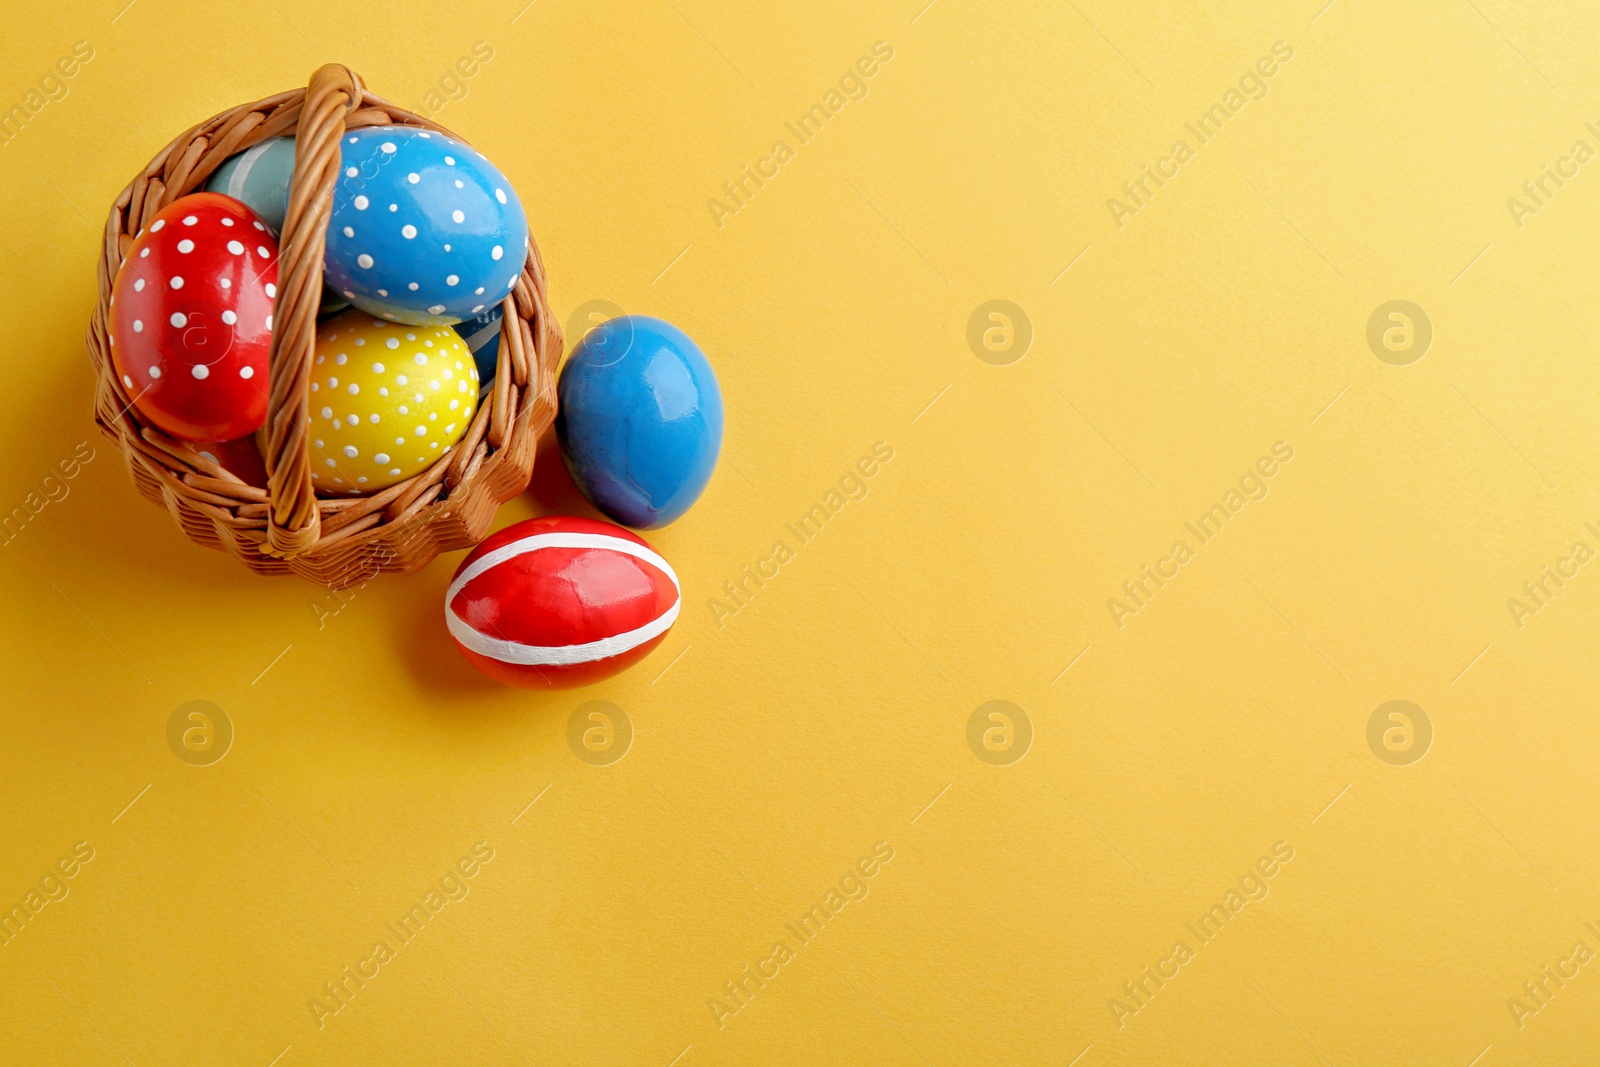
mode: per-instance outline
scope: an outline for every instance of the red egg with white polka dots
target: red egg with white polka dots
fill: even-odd
[[[245,204],[221,194],[203,192],[181,197],[156,215],[134,241],[115,279],[110,307],[110,337],[113,366],[139,414],[160,429],[180,439],[203,442],[230,441],[254,432],[265,420],[269,392],[268,362],[278,277],[278,243],[263,221]]]

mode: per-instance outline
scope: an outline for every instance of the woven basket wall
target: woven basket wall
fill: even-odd
[[[488,534],[497,507],[526,488],[532,473],[536,441],[556,416],[556,376],[563,340],[546,300],[546,274],[534,241],[512,294],[506,298],[495,380],[462,440],[424,472],[368,497],[321,499],[313,492],[307,436],[310,376],[328,218],[339,165],[339,138],[345,129],[398,123],[460,136],[366,92],[358,75],[343,66],[327,65],[314,72],[306,89],[286,92],[221,113],[177,137],[119,195],[110,211],[98,270],[99,296],[86,341],[97,376],[95,420],[124,456],[135,484],[146,497],[169,512],[192,541],[231,553],[257,574],[299,574],[332,588],[342,588],[385,572],[411,574],[442,552],[474,545]],[[270,361],[270,394],[266,424],[255,437],[268,473],[268,489],[257,488],[142,420],[111,364],[107,326],[112,283],[129,247],[153,215],[178,198],[199,189],[224,160],[266,138],[288,135],[298,138],[289,204],[280,242],[279,278]]]

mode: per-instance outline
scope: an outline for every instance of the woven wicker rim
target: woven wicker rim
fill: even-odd
[[[330,63],[314,72],[306,89],[282,93],[221,113],[176,137],[118,196],[109,214],[99,266],[99,302],[92,317],[86,343],[97,374],[96,421],[123,453],[140,491],[170,511],[192,540],[233,553],[258,574],[298,573],[338,588],[382,572],[412,573],[442,551],[471,546],[487,534],[496,507],[525,488],[531,476],[535,442],[556,416],[555,368],[563,341],[546,299],[546,273],[534,240],[513,291],[505,300],[496,379],[463,438],[425,471],[368,497],[317,498],[310,476],[309,391],[327,226],[339,164],[339,137],[349,128],[394,124],[426,128],[466,142],[454,132],[375,97],[350,68]],[[111,363],[107,326],[112,282],[136,236],[160,209],[198,188],[229,157],[269,137],[296,136],[295,164],[280,245],[279,276],[270,359],[268,416],[255,438],[269,476],[266,490],[250,485],[188,444],[144,423]]]

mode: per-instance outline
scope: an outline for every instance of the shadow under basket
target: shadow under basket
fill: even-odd
[[[463,140],[449,130],[367,93],[358,75],[341,65],[327,65],[314,72],[306,89],[286,92],[221,113],[178,136],[121,192],[110,211],[98,270],[99,294],[86,342],[96,374],[95,421],[123,454],[138,490],[173,516],[190,540],[232,554],[257,574],[299,574],[331,588],[343,588],[382,573],[413,573],[443,552],[473,546],[488,534],[498,506],[524,490],[532,475],[537,439],[556,417],[556,375],[563,340],[547,303],[545,269],[530,234],[529,253],[512,293],[506,298],[495,378],[464,437],[425,471],[368,497],[317,498],[310,476],[309,389],[328,220],[340,161],[339,138],[346,129],[385,125],[417,126]],[[267,489],[247,483],[185,442],[145,423],[113,368],[107,328],[113,280],[136,236],[159,210],[199,188],[226,159],[265,139],[283,135],[298,139],[288,208],[280,240],[279,276],[270,359],[268,416],[255,438],[267,473]]]

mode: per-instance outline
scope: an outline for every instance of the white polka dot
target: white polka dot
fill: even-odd
[[[426,426],[422,425],[415,426],[414,434],[419,437],[425,436],[427,432]]]
[[[417,229],[412,225],[408,224],[402,227],[402,235],[407,239],[414,239],[417,234]]]
[[[224,310],[221,314],[222,321],[226,324],[231,325],[235,324],[237,320],[237,316],[235,312],[231,310]]]
[[[495,190],[495,195],[498,202],[503,205],[507,203],[507,198],[503,189],[497,187]]]
[[[373,266],[374,260],[369,254],[363,253],[358,256],[357,261],[362,268],[370,269]]]
[[[463,392],[467,391],[468,387],[467,381],[462,381],[458,382],[458,390]]]
[[[430,389],[437,391],[441,388],[439,380],[430,380],[429,385]]]
[[[310,388],[311,392],[317,392],[319,389],[319,384],[315,382],[312,382]]]
[[[336,461],[332,458],[328,458],[324,461],[326,466],[332,468],[336,466]]]
[[[344,365],[348,359],[348,355],[342,352],[335,355],[335,365]]]
[[[367,476],[358,476],[356,480],[359,483],[365,484],[368,480]]]
[[[455,423],[451,423],[446,426],[445,431],[447,435],[453,433],[456,425]]]
[[[450,244],[447,243],[443,245],[443,250],[446,252],[450,252],[452,249]]]
[[[452,399],[449,406],[451,410],[457,410],[459,407],[460,401],[457,399]]]
[[[389,295],[387,289],[379,289],[378,294],[383,297],[387,297]]]
[[[419,287],[417,282],[410,282],[408,285],[408,289],[412,291],[416,291]]]
[[[455,187],[459,189],[464,188],[464,184],[461,180],[457,179],[454,183]]]
[[[428,362],[428,358],[426,354],[422,352],[417,352],[414,357],[414,362],[419,366],[426,366]]]
[[[386,398],[389,394],[389,389],[385,386],[380,386],[378,390],[379,395]]]
[[[417,173],[413,172],[408,174],[407,180],[411,184],[416,184],[420,181],[420,177]]]
[[[408,384],[408,380],[407,376],[403,374],[400,374],[396,376],[398,384],[402,386]]]
[[[347,390],[351,395],[355,395],[359,394],[359,385],[356,383],[350,383],[347,388]]]
[[[177,244],[177,250],[181,253],[186,254],[192,252],[195,246],[193,240],[184,239]]]
[[[184,280],[181,276],[175,276],[170,279],[169,284],[174,290],[183,288]]]
[[[364,195],[359,195],[354,199],[353,204],[357,210],[365,210],[369,204],[368,198]]]
[[[209,377],[209,368],[202,364],[192,366],[191,372],[194,378],[198,380],[203,380]]]
[[[133,383],[131,377],[123,374],[122,379],[125,387],[131,388]]]
[[[395,144],[391,142],[384,142],[381,146],[381,150],[386,154],[393,154],[396,150]]]
[[[239,375],[242,379],[249,379],[253,377],[254,371],[251,366],[245,365],[240,368]]]
[[[398,412],[403,415],[409,414],[409,410],[407,406],[402,405],[398,408]]]
[[[451,216],[453,221],[459,224],[463,223],[465,218],[464,214],[465,213],[458,209],[453,211]]]
[[[265,227],[260,221],[252,223],[253,227],[259,231],[265,231]]]
[[[346,225],[342,231],[346,238],[352,238],[356,235],[353,227]]]
[[[347,177],[353,178],[358,176],[359,172],[358,168],[352,166],[352,167],[347,168],[346,173]]]
[[[327,383],[329,388],[337,388],[339,383],[337,377],[330,377]]]
[[[416,335],[408,331],[405,335],[405,339],[409,341],[416,341]]]
[[[153,379],[159,379],[161,376],[161,369],[157,366],[153,366],[149,368],[148,374]]]
[[[474,290],[474,295],[482,295],[484,291],[484,287],[480,286]]]
[[[447,156],[446,155],[445,160],[446,164],[451,166],[455,166],[455,161],[453,157]]]
[[[341,293],[347,299],[352,299],[354,295],[353,291],[346,290]]]
[[[231,253],[236,255],[243,254],[245,250],[244,244],[236,240],[232,240],[227,243],[227,250]]]
[[[430,449],[435,449],[439,448],[437,440],[429,444]]]
[[[389,210],[392,212],[396,212],[398,209],[398,205],[395,203],[391,203],[389,206]]]
[[[165,220],[157,220],[150,228],[150,232],[153,233],[157,232],[165,226]]]
[[[501,259],[503,255],[503,248],[499,245],[495,245],[492,250],[491,255],[493,260],[497,261]]]
[[[142,278],[136,280],[134,284],[134,292],[141,292],[145,286],[145,282]]]
[[[270,331],[273,327],[273,316],[268,314],[265,318],[265,326]]]
[[[178,312],[174,312],[169,319],[170,324],[174,327],[180,328],[185,326],[187,322],[187,317],[184,313]]]
[[[356,458],[359,454],[358,449],[352,445],[346,445],[343,450],[344,455],[349,458]]]
[[[484,305],[480,304],[473,307],[471,313],[475,315],[479,313],[484,309]]]
[[[220,280],[220,286],[224,289],[230,289],[232,284],[231,280],[225,277]]]
[[[320,413],[322,417],[332,419],[333,417],[333,412],[330,406],[324,406]]]
[[[197,216],[191,215],[185,217],[182,221],[185,226],[194,226],[198,221]]]
[[[268,282],[265,287],[265,293],[270,298],[275,298],[277,294],[277,290],[275,284]]]
[[[430,314],[440,314],[444,312],[446,306],[437,304],[431,306],[427,309]]]
[[[376,425],[380,420],[380,415],[375,412],[369,415],[369,422]]]
[[[257,253],[261,258],[269,258],[270,254],[268,250],[265,246],[258,246]]]
[[[133,323],[133,328],[136,333],[142,332],[143,328],[142,320],[135,320]]]
[[[348,143],[354,144],[358,142],[358,138],[354,136],[348,137]]]
[[[400,342],[398,338],[388,338],[385,343],[386,347],[392,350],[394,349],[398,349]]]
[[[451,273],[446,279],[447,285],[454,286],[459,283],[459,276]]]
[[[394,468],[389,471],[389,476],[398,476],[403,472],[398,468]]]
[[[220,221],[224,227],[232,227],[234,224],[234,220],[224,216]]]
[[[352,414],[347,417],[347,421],[350,426],[354,426],[358,424],[359,420],[358,416]]]
[[[418,393],[413,396],[414,401],[420,404],[424,402],[425,398],[424,394]]]
[[[379,452],[374,455],[374,461],[380,464],[385,464],[389,462],[389,456],[387,453]]]

